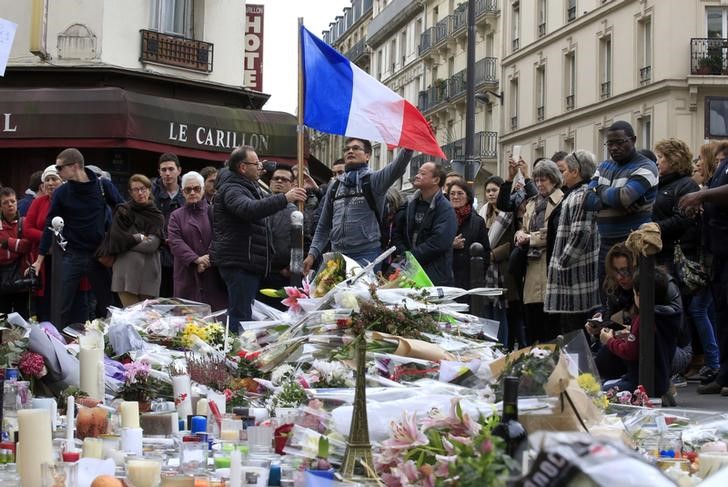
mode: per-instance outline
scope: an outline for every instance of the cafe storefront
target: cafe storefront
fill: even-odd
[[[184,171],[197,170],[210,165],[220,167],[234,148],[242,144],[254,146],[260,158],[291,164],[296,162],[296,118],[288,113],[246,109],[156,96],[118,87],[65,88],[0,88],[0,182],[24,192],[30,174],[55,162],[55,156],[64,148],[75,147],[81,150],[88,164],[94,164],[111,173],[116,185],[123,189],[130,174],[138,173],[156,176],[157,158],[163,151],[178,154]],[[313,175],[322,181],[328,179],[328,168],[310,156],[309,162]]]

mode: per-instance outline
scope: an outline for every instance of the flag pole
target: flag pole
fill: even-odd
[[[302,38],[301,33],[303,25],[303,18],[299,16],[298,21],[298,99],[297,120],[297,149],[298,179],[298,187],[304,188],[304,112],[303,114],[304,106],[303,79]],[[303,212],[305,202],[297,202],[299,211]],[[300,238],[303,239],[303,234]]]

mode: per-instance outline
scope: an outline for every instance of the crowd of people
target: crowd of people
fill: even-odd
[[[281,302],[260,296],[259,288],[281,288],[291,282],[290,255],[294,244],[290,218],[300,201],[304,209],[304,274],[317,268],[325,251],[340,252],[364,265],[395,245],[395,255],[376,268],[385,273],[408,251],[415,257],[435,285],[470,288],[473,278],[489,287],[505,288],[502,296],[488,300],[484,316],[501,322],[499,340],[509,348],[549,341],[562,334],[582,329],[591,340],[599,373],[607,386],[633,390],[637,385],[639,338],[639,255],[625,239],[649,223],[659,230],[661,243],[655,275],[655,394],[674,400],[674,387],[684,385],[687,379],[703,381],[697,392],[728,394],[728,249],[724,244],[728,235],[728,141],[711,141],[697,148],[697,158],[683,141],[673,138],[659,141],[651,150],[637,150],[634,129],[622,120],[608,127],[605,146],[611,158],[600,163],[590,151],[561,152],[533,162],[509,159],[505,178],[491,176],[484,184],[485,201],[478,205],[472,187],[457,173],[448,173],[436,162],[422,164],[413,180],[414,192],[407,196],[392,187],[408,168],[413,151],[405,149],[379,171],[370,170],[371,142],[357,138],[346,139],[343,156],[332,164],[332,180],[319,187],[304,168],[260,161],[253,147],[241,146],[232,152],[223,167],[184,172],[176,155],[161,154],[154,181],[141,173],[129,177],[125,198],[98,167],[87,165],[78,149],[63,149],[54,164],[33,175],[22,200],[11,187],[0,189],[0,266],[3,282],[0,311],[35,315],[39,321],[51,320],[52,259],[62,259],[62,326],[105,314],[109,306],[127,306],[151,297],[178,297],[209,303],[213,309],[227,309],[232,331],[238,331],[240,321],[251,320],[254,298],[279,307]],[[485,276],[472,276],[470,248],[478,242],[486,255]],[[52,250],[54,217],[64,218],[65,251]],[[9,276],[25,276],[36,272],[40,282],[29,290],[12,288]],[[304,187],[297,186],[298,170],[304,170]]]

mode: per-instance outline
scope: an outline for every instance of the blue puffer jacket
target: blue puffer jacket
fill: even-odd
[[[217,267],[238,267],[248,272],[263,276],[269,273],[273,255],[271,231],[268,217],[286,208],[288,204],[285,194],[262,195],[257,182],[225,168],[219,172],[216,185],[217,190],[213,206],[213,241],[211,247],[211,259]]]
[[[420,226],[415,225],[415,211],[420,194],[419,189],[396,216],[393,240],[399,254],[409,250],[421,265],[435,286],[452,286],[454,282],[453,269],[453,243],[457,230],[457,222],[455,212],[450,203],[439,190],[434,196]],[[413,246],[412,240],[416,230],[418,234],[417,241]]]

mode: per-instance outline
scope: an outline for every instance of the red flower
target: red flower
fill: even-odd
[[[231,401],[233,397],[233,392],[231,389],[227,388],[223,390],[223,394],[225,395],[226,401]]]
[[[44,376],[47,372],[46,370],[43,356],[34,352],[25,351],[20,357],[18,367],[22,374],[26,376],[38,378]]]

